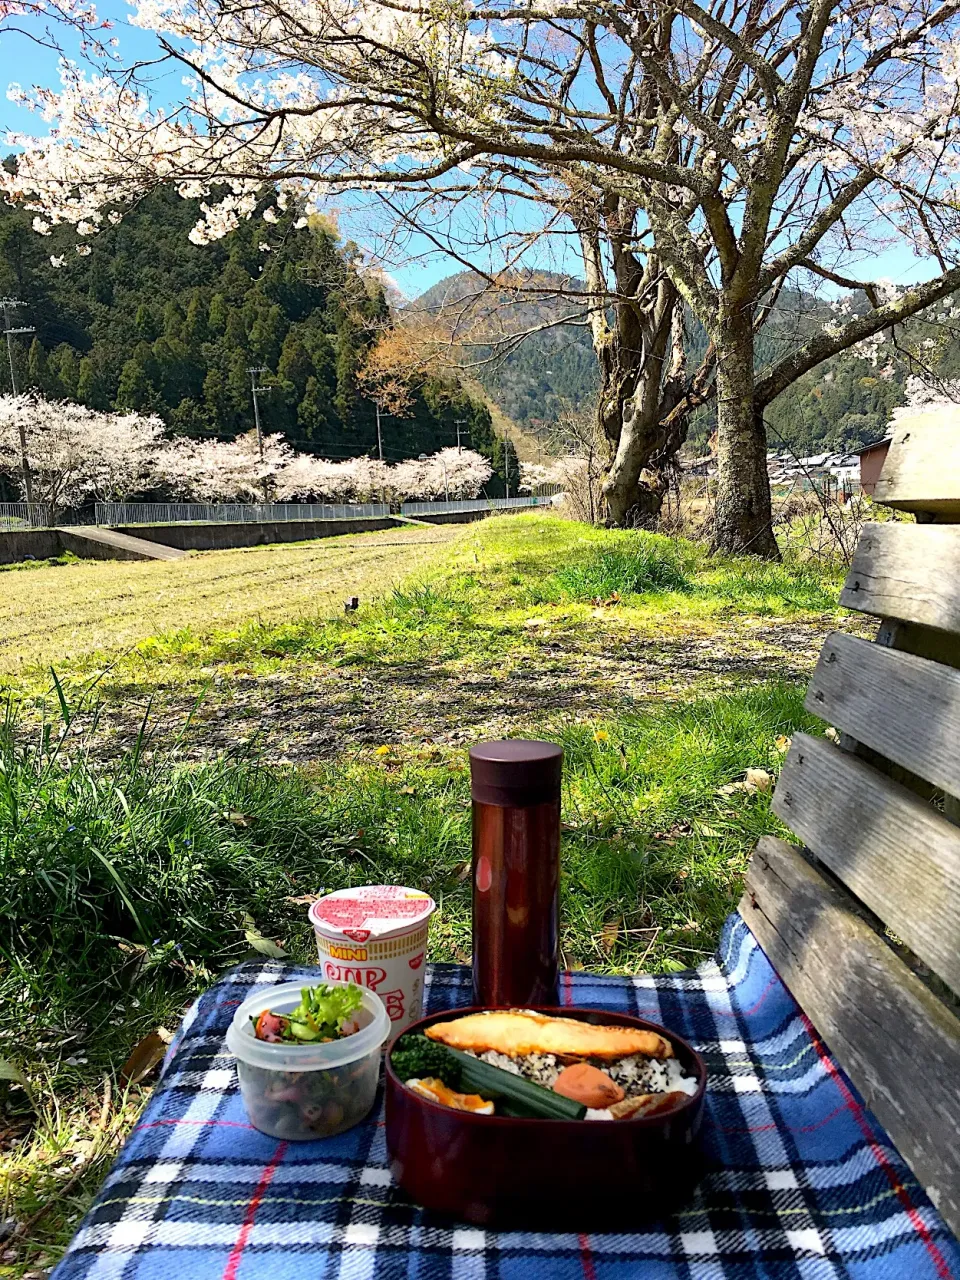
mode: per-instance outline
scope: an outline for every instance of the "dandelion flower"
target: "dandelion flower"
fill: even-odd
[[[609,738],[609,733],[605,730],[601,729],[596,731],[593,736],[595,741],[599,743],[606,742]]]
[[[375,753],[376,755],[381,757],[389,755],[392,751],[392,747],[388,745],[382,745],[376,748]]]

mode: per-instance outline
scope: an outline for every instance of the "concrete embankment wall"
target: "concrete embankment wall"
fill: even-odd
[[[493,514],[513,514],[514,509],[506,509],[502,511],[492,512],[487,510],[460,512],[440,512],[424,514],[420,514],[410,518],[430,524],[456,524],[469,523],[486,518]],[[515,510],[529,510],[525,508],[519,508]]]
[[[110,528],[94,526],[79,526],[56,529],[62,548],[81,558],[111,560],[164,560],[169,561],[184,558],[187,552],[155,541],[137,537]]]
[[[18,563],[30,559],[46,559],[59,556],[63,549],[57,531],[53,529],[29,529],[14,531],[0,531],[0,564]]]
[[[129,526],[116,526],[119,532],[185,550],[203,551],[257,546],[314,539],[394,528],[397,523],[388,517],[378,518],[353,518],[337,520],[291,521]]]
[[[330,520],[249,523],[142,525],[117,526],[115,531],[140,540],[154,542],[181,550],[212,551],[308,540],[410,526],[406,523],[389,517]],[[99,558],[129,558],[125,553],[112,554],[106,545],[95,546],[90,539],[71,536],[69,529],[35,529],[0,533],[0,564],[16,563],[31,558],[39,560],[59,556],[66,549],[80,556],[95,556]],[[496,515],[521,513],[531,508],[515,508],[493,513],[488,510],[461,512],[438,512],[414,517],[417,522],[432,524],[462,524]]]
[[[142,541],[152,542],[185,551],[194,550],[209,551],[315,539],[399,527],[392,518],[362,518],[342,520],[139,526],[117,526],[115,531]],[[54,558],[68,550],[83,558],[140,558],[118,549],[114,555],[105,544],[96,545],[90,538],[72,535],[69,528],[0,531],[0,564],[17,563],[31,558],[36,560]]]

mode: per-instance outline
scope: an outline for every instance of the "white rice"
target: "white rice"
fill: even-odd
[[[642,1055],[635,1055],[607,1063],[596,1063],[617,1083],[623,1088],[628,1098],[650,1093],[682,1092],[689,1095],[696,1093],[697,1085],[695,1077],[686,1075],[677,1058],[659,1059],[648,1058]]]
[[[697,1084],[695,1077],[686,1075],[677,1058],[655,1059],[637,1054],[610,1062],[593,1060],[594,1064],[603,1070],[622,1087],[627,1098],[654,1093],[681,1092],[691,1096],[696,1092]],[[554,1055],[537,1053],[516,1058],[491,1050],[476,1056],[497,1067],[546,1087],[551,1087],[563,1068]]]

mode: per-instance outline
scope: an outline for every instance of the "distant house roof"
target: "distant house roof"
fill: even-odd
[[[889,447],[892,439],[892,435],[886,435],[881,439],[865,446],[858,450],[857,453],[861,457],[865,454],[883,447]]]

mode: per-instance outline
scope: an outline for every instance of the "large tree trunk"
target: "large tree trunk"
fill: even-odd
[[[742,308],[720,316],[717,332],[717,395],[718,483],[713,540],[714,549],[733,553],[746,552],[771,558],[779,558],[779,551],[772,529],[771,495],[766,462],[766,433],[761,412],[755,408],[754,379],[754,336],[749,310]]]
[[[617,527],[650,525],[656,523],[668,485],[667,470],[650,466],[657,444],[659,396],[651,396],[648,391],[646,396],[639,394],[618,401],[617,407],[620,424],[619,438],[602,488],[609,523]]]
[[[607,522],[620,527],[655,523],[668,485],[667,467],[659,464],[667,433],[661,428],[661,418],[676,402],[673,389],[682,385],[684,369],[682,323],[677,291],[653,255],[638,256],[632,245],[635,208],[618,199],[609,199],[602,212],[617,296],[611,299],[601,245],[600,226],[594,209],[581,217],[581,240],[585,280],[593,297],[589,311],[589,321],[600,377],[596,422],[610,461],[602,488]]]
[[[618,277],[621,290],[635,295],[618,298],[612,309],[614,322],[610,323],[605,312],[593,316],[593,334],[601,381],[597,404],[598,424],[609,454],[609,464],[602,488],[608,523],[621,527],[655,524],[668,486],[670,465],[685,436],[685,421],[665,429],[663,421],[683,392],[685,368],[682,313],[678,293],[665,275],[650,285],[650,263],[644,270],[623,262],[627,255],[620,253]]]
[[[600,400],[601,423],[613,449],[603,491],[609,522],[615,525],[646,526],[656,524],[669,483],[675,457],[686,436],[686,417],[667,421],[685,391],[686,377],[682,305],[674,287],[664,277],[657,289],[655,302],[643,311],[639,327],[642,339],[639,351],[630,351],[634,364],[629,379],[621,378],[618,396],[606,388]],[[621,360],[626,349],[622,342],[614,346]],[[610,412],[610,422],[604,422],[604,411]]]

